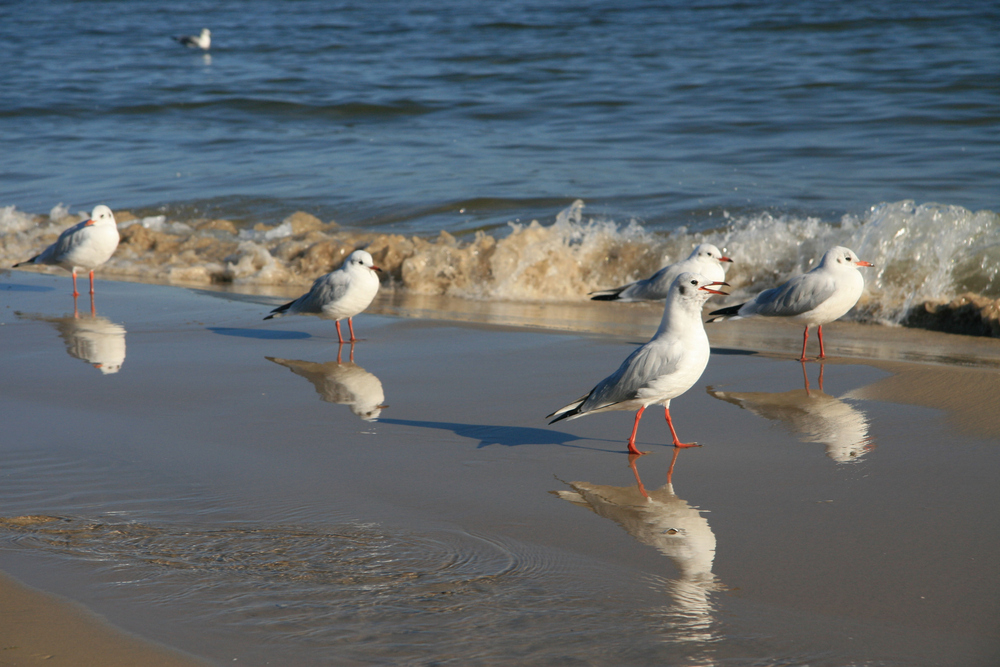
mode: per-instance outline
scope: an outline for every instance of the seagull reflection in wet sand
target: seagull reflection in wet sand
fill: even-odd
[[[716,391],[711,387],[707,387],[707,393],[715,398],[729,402],[767,419],[784,422],[803,442],[825,444],[828,457],[839,463],[855,461],[876,447],[868,432],[869,424],[864,412],[847,403],[824,392],[823,387],[824,364],[820,365],[818,390],[810,388],[805,362],[802,362],[804,388],[781,393],[759,392],[734,392]]]
[[[678,578],[664,581],[675,602],[665,613],[679,641],[704,641],[712,638],[710,630],[714,610],[710,594],[724,588],[712,571],[716,548],[716,538],[702,512],[677,496],[672,485],[672,476],[680,450],[675,448],[665,485],[652,491],[646,489],[638,472],[635,455],[629,456],[629,464],[636,480],[636,485],[622,487],[580,482],[567,483],[571,490],[551,491],[553,495],[590,510],[602,517],[614,521],[640,543],[653,547],[671,560],[678,573]]]
[[[355,415],[366,421],[376,421],[385,407],[385,398],[381,381],[373,374],[354,363],[354,345],[351,343],[349,361],[344,363],[341,356],[343,344],[338,349],[337,360],[323,363],[267,357],[266,359],[289,369],[294,373],[305,378],[311,382],[323,401],[338,404],[347,405]]]
[[[126,331],[124,327],[96,314],[92,303],[92,315],[83,317],[76,311],[73,316],[55,317],[17,313],[20,318],[47,322],[55,326],[60,336],[64,340],[68,354],[73,357],[85,361],[105,375],[117,373],[123,365],[126,354]]]

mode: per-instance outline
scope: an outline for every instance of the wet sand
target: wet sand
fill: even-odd
[[[206,664],[191,656],[185,656],[123,632],[114,628],[80,606],[30,588],[4,576],[0,577],[0,666],[54,665],[101,665],[105,667],[130,667],[136,665],[151,667],[189,667]]]
[[[648,410],[639,429],[639,447],[653,452],[632,462],[623,453],[633,414],[611,413],[547,426],[543,416],[585,392],[650,335],[660,315],[655,307],[608,304],[520,305],[384,296],[354,323],[362,342],[338,351],[333,324],[312,318],[261,319],[281,299],[98,280],[97,319],[81,297],[82,317],[73,318],[68,277],[18,272],[0,275],[4,426],[0,527],[0,569],[24,583],[83,605],[160,655],[164,645],[212,664],[423,664],[449,660],[463,664],[781,664],[992,665],[1000,655],[1000,576],[991,557],[1000,546],[1000,498],[994,479],[1000,456],[1000,341],[840,323],[826,327],[829,363],[798,364],[799,328],[736,321],[709,328],[714,354],[700,383],[672,405],[679,435],[704,447],[674,452],[660,411]],[[32,655],[58,655],[86,635],[44,613],[30,618]],[[17,613],[5,594],[2,614]]]

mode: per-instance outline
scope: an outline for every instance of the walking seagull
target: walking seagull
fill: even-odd
[[[637,428],[644,410],[650,405],[663,404],[674,447],[693,447],[698,443],[681,443],[673,426],[669,408],[670,401],[688,390],[702,375],[710,355],[709,341],[702,320],[702,308],[707,299],[715,294],[727,294],[712,288],[729,284],[719,281],[711,281],[698,274],[686,272],[679,275],[669,289],[660,326],[651,340],[634,351],[615,372],[597,384],[589,393],[549,415],[553,423],[565,419],[573,419],[592,413],[616,410],[637,410],[634,425],[628,441],[628,453],[635,455],[642,454],[635,446]]]

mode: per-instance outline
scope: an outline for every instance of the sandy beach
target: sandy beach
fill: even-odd
[[[995,665],[1000,659],[1000,574],[992,556],[1000,547],[1000,340],[846,323],[827,326],[827,363],[798,363],[801,328],[746,321],[709,326],[713,355],[703,377],[671,410],[679,435],[703,447],[676,452],[660,410],[649,409],[639,428],[638,447],[652,453],[630,462],[624,451],[634,414],[614,412],[548,426],[543,416],[586,392],[651,335],[662,311],[650,304],[521,304],[381,294],[370,311],[354,319],[360,342],[338,350],[333,323],[306,317],[261,320],[286,294],[239,294],[98,279],[94,317],[84,294],[75,318],[66,274],[0,272],[3,430],[0,499],[0,569],[17,582],[0,582],[0,664],[116,665],[623,664]]]

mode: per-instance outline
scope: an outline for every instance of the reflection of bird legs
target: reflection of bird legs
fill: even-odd
[[[629,454],[628,459],[629,465],[635,477],[637,483],[637,487],[642,496],[648,499],[649,495],[645,488],[638,471],[636,464],[636,460],[644,454]],[[672,476],[681,448],[674,448],[671,462],[667,474],[667,483],[672,485]]]
[[[630,467],[635,477],[637,483],[637,487],[642,496],[648,499],[649,495],[645,489],[638,472],[635,462],[637,458],[643,454],[629,454],[628,459]]]
[[[90,298],[91,316],[96,317],[95,299],[93,291],[91,291]],[[78,304],[78,298],[79,294],[74,293],[74,318],[79,319]]]
[[[805,362],[801,361],[802,366],[805,389],[807,396],[811,396],[809,380],[808,379]],[[820,391],[824,392],[823,383],[823,376],[825,368],[825,364],[820,363],[820,371],[818,381]]]
[[[675,447],[672,459],[670,465],[668,469],[667,478],[667,483],[672,485],[672,476],[674,469],[674,467],[678,457],[680,449],[676,448]]]
[[[339,344],[338,349],[337,363],[342,365],[341,355],[344,342],[342,340]],[[353,356],[354,354],[354,342],[352,341],[350,345],[349,358],[349,362],[352,363],[354,362]]]

